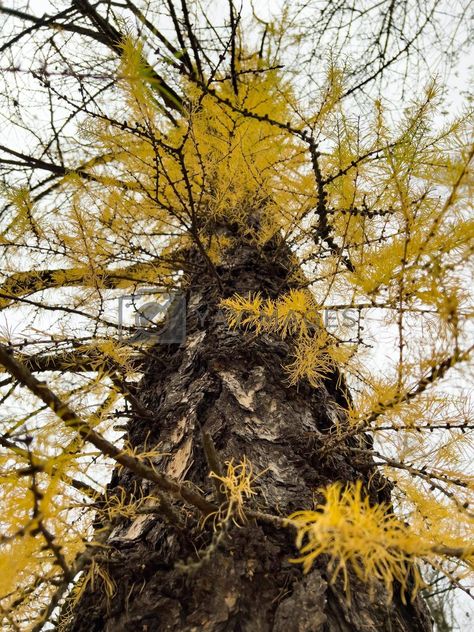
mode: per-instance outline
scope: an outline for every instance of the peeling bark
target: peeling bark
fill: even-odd
[[[282,365],[288,358],[289,344],[275,337],[229,330],[217,306],[221,295],[211,274],[196,274],[188,280],[186,341],[181,347],[158,345],[150,354],[139,391],[144,408],[154,411],[156,420],[133,418],[128,426],[128,441],[139,450],[156,448],[162,456],[154,459],[155,466],[168,474],[195,485],[216,500],[202,444],[203,432],[211,436],[221,462],[246,456],[257,473],[266,471],[255,483],[256,494],[247,507],[284,517],[298,509],[312,507],[315,490],[332,482],[363,480],[375,502],[390,500],[390,485],[380,476],[372,477],[373,465],[357,466],[344,444],[324,462],[316,453],[348,398],[336,374],[318,389],[305,384],[290,388]],[[113,530],[101,563],[117,585],[116,593],[108,598],[103,590],[86,591],[68,619],[64,615],[62,629],[72,632],[168,631],[333,632],[428,632],[432,628],[426,608],[420,599],[404,606],[398,594],[388,606],[385,588],[376,582],[371,588],[350,576],[351,604],[339,582],[331,585],[323,558],[307,575],[288,560],[296,554],[292,531],[252,521],[238,527],[231,523],[219,534],[213,532],[211,519],[204,525],[189,507],[184,531],[166,523],[157,515],[141,515],[133,520],[123,519]],[[226,295],[259,291],[272,298],[289,289],[288,271],[294,263],[284,244],[274,239],[262,250],[240,243],[217,269]],[[109,495],[123,487],[131,496],[154,494],[149,484],[122,470],[116,471],[109,486]]]

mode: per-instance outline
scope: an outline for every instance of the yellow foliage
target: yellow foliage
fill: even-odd
[[[317,335],[311,337],[307,336],[300,337],[295,345],[294,354],[294,360],[286,366],[289,376],[289,380],[290,384],[295,385],[302,379],[306,378],[313,387],[319,386],[324,377],[334,369],[333,353],[328,334],[321,330]]]
[[[101,589],[107,598],[111,598],[116,591],[116,583],[104,567],[102,566],[93,558],[87,570],[79,580],[78,584],[74,587],[72,603],[72,607],[77,603],[88,587],[92,591]]]
[[[364,582],[379,581],[385,585],[388,595],[392,595],[395,581],[402,587],[402,599],[408,590],[413,597],[423,585],[423,581],[416,560],[432,560],[442,553],[442,548],[459,547],[459,539],[451,537],[452,527],[445,531],[447,516],[445,512],[442,525],[437,524],[438,516],[434,513],[429,525],[418,520],[411,524],[404,522],[385,504],[372,504],[363,490],[361,481],[343,487],[340,483],[332,484],[322,491],[325,500],[316,506],[315,510],[298,511],[288,517],[287,524],[297,529],[296,544],[302,555],[291,561],[302,564],[305,572],[309,572],[317,558],[323,554],[331,556],[330,568],[333,580],[342,573],[345,589],[349,588],[349,567]],[[468,547],[463,554],[464,559],[474,568],[474,547]],[[431,516],[432,506],[431,502],[428,516]]]
[[[237,295],[228,299],[224,299],[221,303],[227,313],[229,325],[233,328],[240,327],[245,329],[252,328],[258,333],[262,332],[279,334],[283,338],[294,335],[301,336],[307,336],[311,330],[321,324],[321,318],[317,311],[317,307],[309,291],[291,290],[288,294],[283,295],[275,301],[268,299],[262,299],[259,293],[245,297]]]
[[[323,378],[334,369],[335,362],[343,360],[348,361],[352,353],[350,348],[342,349],[322,326],[322,319],[315,301],[310,292],[303,290],[291,290],[276,300],[264,299],[258,294],[245,296],[235,295],[231,298],[222,300],[221,304],[225,309],[230,327],[235,328],[252,329],[258,334],[263,332],[277,334],[283,339],[290,337],[294,344],[293,354],[295,359],[285,366],[289,376],[289,383],[293,385],[306,378],[313,386],[318,386]]]
[[[226,518],[230,516],[236,516],[242,523],[245,519],[244,502],[257,493],[253,488],[254,481],[264,473],[262,472],[258,475],[254,475],[252,465],[245,457],[235,466],[233,460],[226,462],[227,470],[226,474],[220,476],[214,472],[210,472],[210,477],[221,481],[222,485],[222,491],[226,494],[228,501],[227,513]]]
[[[230,327],[286,339],[292,354],[285,367],[290,386],[304,380],[318,388],[337,365],[352,375],[356,402],[337,426],[328,431],[326,450],[361,432],[374,432],[376,463],[397,484],[397,515],[386,505],[371,505],[360,484],[329,486],[315,510],[297,512],[287,519],[297,530],[298,561],[308,573],[319,554],[331,556],[333,577],[342,573],[347,584],[349,566],[363,580],[377,579],[391,592],[395,581],[408,591],[423,586],[414,560],[423,559],[437,565],[454,557],[473,569],[473,552],[466,544],[472,537],[472,478],[462,472],[470,439],[452,434],[450,426],[472,427],[472,415],[457,409],[444,390],[435,391],[446,370],[468,360],[470,352],[462,355],[471,312],[468,263],[474,252],[474,224],[470,202],[473,186],[472,113],[467,112],[441,129],[433,124],[440,90],[432,81],[392,125],[381,99],[361,119],[345,106],[346,75],[331,59],[320,94],[309,109],[301,102],[299,84],[292,85],[278,68],[267,69],[261,57],[243,48],[237,60],[238,92],[224,70],[217,66],[209,86],[178,74],[173,85],[187,97],[178,114],[166,118],[159,96],[172,100],[145,61],[145,44],[129,35],[122,41],[115,102],[105,105],[106,114],[82,118],[77,145],[79,160],[65,160],[75,167],[59,173],[50,192],[35,202],[36,190],[22,185],[6,188],[4,197],[13,210],[0,239],[4,254],[0,308],[13,310],[15,321],[31,321],[31,367],[42,344],[53,354],[66,350],[63,369],[75,377],[48,376],[49,385],[96,429],[110,431],[111,414],[121,396],[117,384],[110,385],[110,364],[124,381],[133,374],[132,349],[114,340],[115,322],[107,312],[115,290],[134,291],[144,286],[179,287],[190,265],[184,254],[197,245],[216,268],[240,239],[264,255],[267,242],[277,235],[285,240],[296,266],[287,275],[297,287],[272,300],[258,291],[222,301]],[[43,520],[71,566],[89,536],[92,514],[72,484],[95,479],[97,452],[89,453],[71,428],[59,428],[52,414],[11,390],[7,379],[2,436],[11,441],[0,454],[3,539],[0,543],[0,593],[11,595],[2,608],[25,596],[24,619],[51,595],[60,575],[58,560],[37,528]],[[321,311],[329,305],[379,309],[379,322],[395,331],[391,355],[384,363],[364,362],[362,329],[344,339],[325,330]],[[253,467],[244,456],[240,463],[228,462],[226,474],[216,477],[228,501],[216,518],[245,522],[245,504],[256,494]],[[133,518],[150,495],[135,503],[118,493],[103,510],[108,519]],[[97,581],[110,597],[116,586],[105,570],[93,561],[75,597]],[[124,446],[123,453],[149,464],[160,452]],[[78,377],[74,354],[88,355],[91,371]],[[428,442],[420,432],[448,423],[442,438]],[[287,21],[267,25],[273,43],[282,38]],[[32,578],[43,580],[45,585],[27,597]],[[15,440],[31,432],[34,441],[27,449]],[[29,469],[37,470],[37,494]],[[66,326],[62,307],[73,315]],[[49,316],[62,314],[51,328]],[[312,150],[317,142],[317,166]]]

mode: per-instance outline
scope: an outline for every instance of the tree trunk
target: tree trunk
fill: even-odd
[[[148,351],[149,362],[140,386],[141,402],[157,414],[154,421],[137,417],[130,420],[127,439],[138,452],[157,449],[163,456],[153,459],[156,467],[179,479],[189,481],[216,500],[203,445],[203,432],[211,436],[222,464],[232,458],[236,464],[245,455],[256,473],[264,472],[255,483],[256,494],[247,507],[285,517],[297,509],[312,508],[315,489],[335,481],[364,481],[374,500],[390,500],[389,483],[375,474],[370,463],[359,468],[343,445],[324,462],[315,451],[347,400],[337,372],[319,389],[305,384],[290,388],[282,364],[288,360],[289,345],[276,337],[229,330],[217,306],[221,296],[214,277],[201,267],[189,279],[187,295],[187,336],[183,345],[157,345]],[[253,521],[238,526],[230,521],[224,530],[214,532],[211,518],[203,525],[191,508],[186,509],[187,530],[181,530],[156,515],[141,515],[133,520],[121,519],[108,539],[109,549],[100,554],[100,564],[115,582],[117,591],[110,597],[99,583],[85,591],[76,607],[64,607],[61,628],[70,632],[170,631],[329,632],[422,632],[431,630],[430,618],[420,598],[405,606],[397,593],[389,605],[385,588],[377,582],[370,588],[350,574],[350,604],[339,580],[332,584],[323,558],[305,576],[299,566],[289,561],[296,553],[292,530]],[[285,244],[276,238],[260,250],[245,242],[227,253],[218,270],[226,296],[258,291],[272,298],[289,289],[288,270],[294,263]],[[116,470],[108,489],[109,496],[123,488],[132,497],[154,494],[151,486],[123,470]]]

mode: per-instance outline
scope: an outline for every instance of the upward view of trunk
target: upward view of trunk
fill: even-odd
[[[388,484],[374,472],[370,462],[356,463],[344,444],[325,461],[316,452],[347,399],[336,372],[320,389],[308,386],[290,387],[282,363],[289,360],[289,345],[276,337],[229,330],[218,306],[221,297],[258,291],[272,298],[289,289],[288,272],[294,263],[285,244],[273,239],[262,250],[242,240],[217,267],[224,291],[218,289],[215,279],[197,259],[195,275],[190,275],[186,299],[186,339],[182,345],[157,345],[147,351],[149,360],[140,386],[141,402],[157,416],[153,420],[136,417],[129,422],[127,438],[138,453],[156,448],[163,456],[153,459],[157,468],[198,488],[216,500],[203,445],[204,433],[212,438],[221,463],[246,457],[259,477],[254,484],[255,495],[248,503],[248,508],[284,517],[299,509],[312,507],[315,489],[335,481],[364,480],[374,500],[387,501],[390,497]],[[390,604],[383,584],[365,585],[350,574],[350,604],[340,579],[332,584],[323,558],[306,574],[290,559],[296,556],[293,531],[254,520],[237,525],[230,520],[222,531],[213,531],[212,516],[204,525],[190,507],[185,532],[148,513],[117,523],[98,562],[115,582],[116,592],[110,597],[99,583],[85,591],[76,605],[64,607],[60,629],[75,632],[165,631],[334,632],[424,632],[432,629],[428,613],[420,598],[405,605],[396,591]],[[122,489],[134,496],[153,495],[152,487],[123,470],[116,470],[109,486],[109,495]]]

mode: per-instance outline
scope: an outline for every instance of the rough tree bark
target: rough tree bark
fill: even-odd
[[[157,447],[163,456],[155,460],[156,466],[181,480],[186,479],[211,495],[214,491],[202,443],[203,432],[210,433],[221,460],[248,458],[257,473],[266,470],[257,483],[258,493],[248,506],[284,517],[296,509],[311,508],[315,489],[332,482],[364,480],[375,501],[390,499],[389,483],[375,474],[369,460],[357,464],[343,443],[329,459],[321,460],[316,451],[347,398],[336,370],[319,389],[303,384],[290,388],[281,365],[288,357],[289,344],[274,337],[229,330],[217,307],[221,297],[258,291],[271,298],[289,289],[288,270],[295,263],[284,243],[276,239],[260,250],[242,239],[217,268],[225,292],[218,290],[214,277],[199,264],[187,283],[187,337],[182,347],[158,345],[151,354],[140,388],[142,402],[156,413],[156,421],[135,417],[129,423],[127,439],[138,451]],[[253,521],[239,527],[232,524],[216,541],[210,520],[203,526],[191,509],[183,532],[154,515],[143,515],[116,525],[108,541],[110,548],[100,554],[100,563],[116,582],[117,592],[109,598],[99,586],[87,590],[68,616],[64,616],[61,629],[71,632],[169,631],[330,632],[426,632],[431,629],[430,617],[420,598],[405,606],[397,593],[389,605],[384,587],[379,583],[370,589],[351,575],[351,605],[339,581],[331,586],[324,558],[306,575],[288,559],[295,555],[293,531]],[[108,489],[109,495],[123,487],[131,496],[153,493],[148,484],[123,471],[116,470]]]

